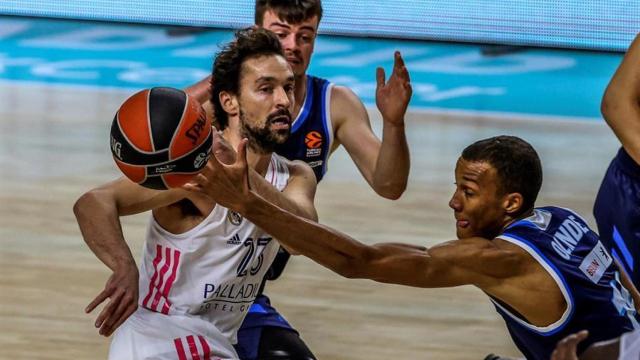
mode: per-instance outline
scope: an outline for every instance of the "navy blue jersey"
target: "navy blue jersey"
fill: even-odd
[[[606,247],[610,250],[612,254],[630,275],[636,287],[640,287],[640,167],[622,147],[612,161],[604,177],[596,198],[594,206],[594,214],[601,239]]]
[[[333,130],[330,115],[330,99],[332,84],[327,80],[307,75],[307,87],[305,101],[297,118],[293,121],[291,135],[284,144],[276,148],[276,153],[291,160],[302,160],[309,164],[314,171],[318,182],[321,180],[327,169],[327,163],[330,153],[333,140]]]
[[[524,318],[496,299],[492,299],[497,310],[504,318],[512,338],[522,353],[529,359],[549,359],[558,341],[568,335],[584,329],[589,330],[589,337],[579,345],[579,353],[592,343],[613,338],[639,327],[636,312],[629,292],[621,285],[617,266],[596,233],[589,229],[585,221],[578,215],[570,210],[556,207],[544,207],[536,209],[531,217],[516,222],[507,227],[498,238],[508,241],[522,248],[541,264],[557,283],[567,303],[566,311],[558,321],[545,327],[540,327],[529,324]]]

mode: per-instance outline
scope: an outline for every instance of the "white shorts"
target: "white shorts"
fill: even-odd
[[[619,360],[636,360],[640,359],[640,330],[634,330],[636,331],[629,332],[622,335],[620,342]]]
[[[196,360],[238,359],[238,356],[230,342],[210,323],[198,318],[179,315],[165,315],[139,307],[137,311],[120,326],[114,333],[109,352],[109,360]]]

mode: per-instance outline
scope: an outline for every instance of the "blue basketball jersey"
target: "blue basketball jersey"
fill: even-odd
[[[327,163],[330,153],[333,140],[333,130],[330,115],[330,98],[333,85],[327,80],[307,75],[307,87],[305,99],[300,112],[292,125],[291,135],[285,143],[276,148],[276,153],[291,160],[302,160],[309,164],[314,171],[318,182],[321,180],[327,169]]]
[[[621,284],[617,266],[596,233],[589,229],[585,221],[571,210],[555,207],[536,208],[532,216],[514,223],[507,227],[498,238],[508,241],[522,248],[541,264],[557,283],[567,303],[566,311],[558,321],[545,327],[540,327],[529,324],[522,316],[497,299],[492,299],[497,311],[505,320],[511,336],[522,353],[529,359],[549,359],[558,341],[568,335],[584,329],[589,330],[589,337],[579,345],[579,354],[592,343],[613,338],[639,327],[637,314],[629,292]]]

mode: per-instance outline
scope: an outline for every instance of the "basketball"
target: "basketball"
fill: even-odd
[[[209,157],[212,144],[212,127],[198,101],[190,97],[182,90],[165,87],[153,87],[139,92],[128,98],[120,107],[113,120],[110,133],[110,146],[113,157],[120,170],[131,180],[145,187],[161,190],[178,187],[187,182],[204,167]]]

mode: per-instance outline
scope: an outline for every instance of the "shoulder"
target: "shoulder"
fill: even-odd
[[[352,107],[358,106],[364,106],[361,100],[355,92],[346,86],[334,85],[331,91],[331,102],[332,106],[336,105]]]
[[[356,93],[348,87],[335,85],[332,89],[330,104],[332,122],[337,129],[343,123],[350,119],[361,120],[366,120],[368,123],[368,116],[364,105]],[[349,121],[349,123],[353,123],[355,121]]]
[[[312,180],[315,185],[316,181],[315,174],[312,169],[306,162],[299,160],[289,160],[284,157],[274,153],[274,157],[276,158],[276,161],[286,168],[289,174],[290,180],[297,179],[303,179],[308,181]]]

